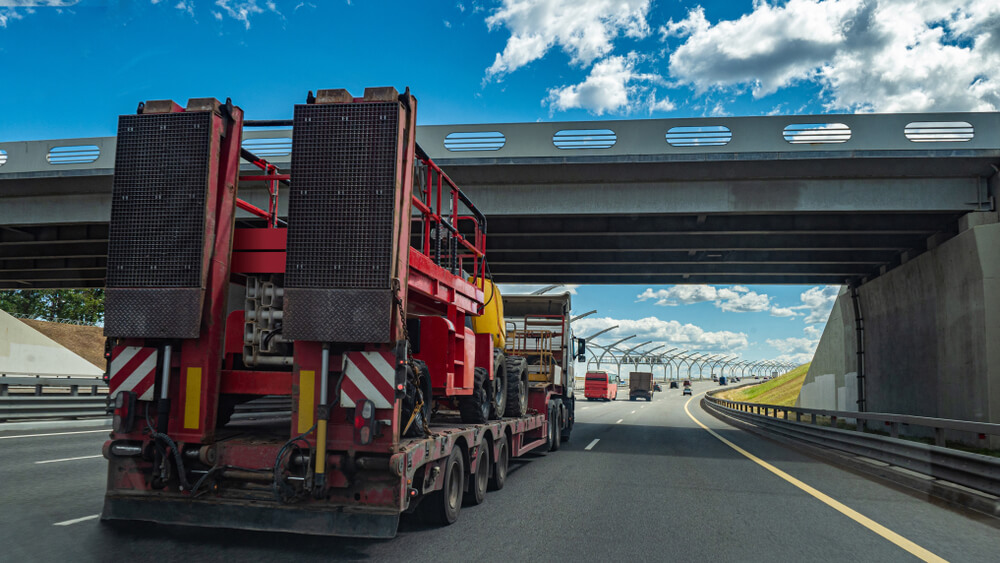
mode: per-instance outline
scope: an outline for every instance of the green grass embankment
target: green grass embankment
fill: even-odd
[[[722,392],[715,396],[728,400],[785,406],[794,406],[811,363],[807,363],[773,379],[757,385]]]

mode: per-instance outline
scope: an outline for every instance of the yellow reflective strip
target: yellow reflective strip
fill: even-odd
[[[313,425],[315,404],[314,405],[315,385],[315,371],[307,370],[300,371],[299,380],[298,426],[298,433],[304,433]]]
[[[200,417],[200,406],[202,371],[201,367],[188,367],[187,374],[185,392],[185,402],[184,425],[184,429],[198,429]]]

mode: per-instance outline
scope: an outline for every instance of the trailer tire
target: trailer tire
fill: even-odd
[[[489,486],[489,490],[497,491],[503,489],[507,475],[510,453],[509,446],[506,435],[502,435],[497,439],[496,446],[497,453],[495,462],[493,464]]]
[[[575,398],[571,398],[563,403],[567,406],[566,410],[567,416],[566,424],[561,433],[560,439],[562,443],[568,443],[570,439],[572,430],[575,422]]]
[[[549,424],[548,451],[554,452],[559,450],[561,445],[560,403],[557,399],[550,402],[549,417]]]
[[[449,525],[455,522],[458,518],[462,503],[465,475],[463,458],[460,447],[456,445],[453,450],[445,465],[443,489],[428,495],[417,508],[421,513],[422,519],[431,524],[442,525]]]
[[[509,417],[521,417],[525,415],[527,411],[528,393],[528,379],[527,364],[525,358],[520,356],[511,356],[506,358],[506,370],[508,382],[507,403],[505,411],[505,415]]]
[[[494,375],[489,395],[491,406],[490,419],[500,419],[505,415],[506,407],[508,400],[508,385],[507,370],[505,358],[502,352],[497,351],[494,355]]]
[[[490,479],[490,453],[489,442],[485,441],[480,445],[476,472],[470,475],[468,491],[465,493],[464,502],[467,505],[478,505],[484,502]]]
[[[459,408],[462,422],[475,424],[488,422],[491,406],[487,396],[486,385],[488,374],[487,369],[478,367],[474,369],[474,380],[473,393],[468,396],[459,397]]]

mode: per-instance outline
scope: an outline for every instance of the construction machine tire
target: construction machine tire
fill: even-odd
[[[504,354],[498,350],[494,355],[494,376],[490,390],[489,397],[491,405],[490,414],[490,419],[501,419],[505,414],[506,406],[508,402],[508,389],[507,368]]]
[[[567,422],[565,426],[562,430],[560,438],[562,443],[568,443],[570,439],[571,434],[575,420],[575,398],[571,398],[563,403],[567,405]]]
[[[505,416],[512,417],[522,417],[527,413],[528,393],[529,389],[528,380],[527,362],[524,357],[518,356],[511,356],[506,358],[506,370],[508,382],[507,403],[505,411]]]
[[[496,448],[497,452],[496,459],[493,465],[489,485],[489,490],[501,490],[504,486],[507,474],[510,455],[509,445],[506,435],[501,435],[496,442]]]
[[[488,422],[491,406],[487,396],[486,384],[488,377],[487,369],[478,367],[473,370],[475,375],[472,395],[459,397],[458,402],[462,422],[475,424]]]
[[[416,370],[408,368],[406,387],[400,410],[401,428],[405,428],[404,437],[423,437],[425,423],[429,426],[432,408],[432,387],[430,375],[425,362],[414,359],[413,363]],[[423,403],[422,408],[414,415],[414,408],[419,400]],[[404,427],[413,415],[413,420],[408,429]]]
[[[480,447],[478,455],[479,457],[476,472],[469,476],[469,484],[464,497],[464,505],[478,505],[484,502],[490,479],[491,471],[491,464],[489,443],[484,440]]]
[[[449,458],[445,464],[443,489],[430,494],[420,502],[417,508],[420,518],[429,524],[440,525],[450,525],[457,520],[462,505],[465,474],[464,461],[460,447],[456,445],[453,449]]]

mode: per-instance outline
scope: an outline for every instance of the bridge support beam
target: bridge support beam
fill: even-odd
[[[996,213],[979,213],[962,221],[962,233],[862,285],[857,289],[864,318],[865,390],[868,411],[883,412],[1000,423],[1000,228]],[[849,289],[844,288],[838,297],[798,399],[798,407],[858,410],[856,316]],[[994,437],[991,444],[975,436],[947,435],[947,439],[1000,449],[1000,439]]]

